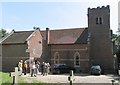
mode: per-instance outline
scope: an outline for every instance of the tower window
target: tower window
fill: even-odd
[[[100,23],[99,22],[98,18],[96,18],[96,24]]]
[[[102,18],[101,17],[97,17],[96,20],[96,24],[102,24]]]
[[[102,24],[102,18],[100,16],[99,20],[99,24]]]

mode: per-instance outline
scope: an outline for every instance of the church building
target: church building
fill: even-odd
[[[40,28],[34,28],[34,31],[14,31],[14,30],[7,36],[3,39],[0,46],[2,46],[2,70],[5,71],[9,71],[14,70],[14,68],[19,60],[23,59],[23,60],[36,58],[40,60],[40,62],[49,62],[52,68],[54,64],[66,64],[70,66],[75,67],[77,73],[78,72],[88,72],[91,66],[94,65],[100,65],[106,72],[110,72],[114,70],[114,65],[113,52],[112,41],[111,39],[112,33],[110,29],[110,9],[108,4],[105,8],[105,6],[94,8],[88,8],[88,15],[87,13],[88,20],[88,27],[86,28],[76,28],[62,29],[64,28],[58,29],[50,30],[50,28],[46,28],[46,30],[40,30]]]

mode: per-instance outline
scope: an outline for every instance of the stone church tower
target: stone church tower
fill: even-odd
[[[107,6],[105,8],[105,6],[94,8],[88,8],[88,27],[90,47],[89,46],[90,52],[89,50],[90,55],[89,58],[90,56],[90,61],[91,65],[94,64],[99,64],[105,71],[109,71],[109,72],[113,70],[114,68],[114,64],[112,50],[111,32],[110,29],[110,10],[109,5]]]

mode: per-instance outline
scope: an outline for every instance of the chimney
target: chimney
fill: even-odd
[[[48,45],[50,41],[50,33],[49,28],[46,28],[46,39]]]

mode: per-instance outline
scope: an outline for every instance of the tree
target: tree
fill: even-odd
[[[113,47],[113,51],[115,55],[116,53],[116,55],[118,59],[119,60],[117,60],[119,64],[120,62],[120,35],[114,34],[113,33],[112,40],[114,42]]]
[[[112,40],[112,41],[116,43],[118,45],[120,45],[120,35],[114,34],[113,33]]]
[[[4,38],[3,37],[8,34],[6,30],[5,29],[1,29],[0,32],[0,38]]]

